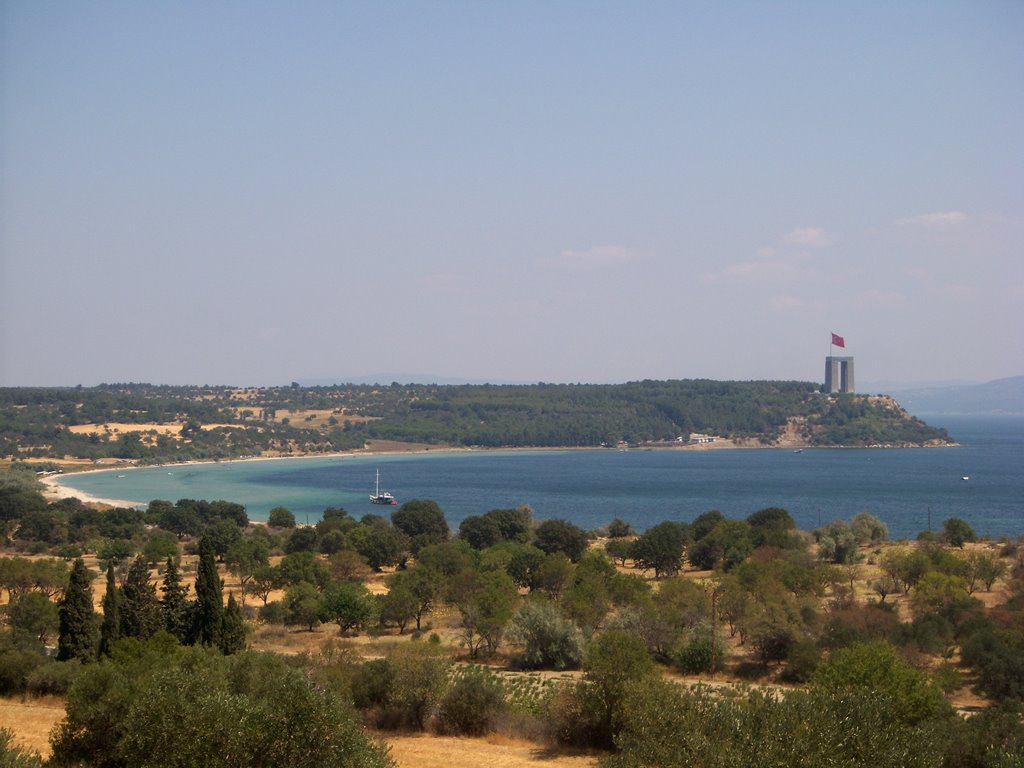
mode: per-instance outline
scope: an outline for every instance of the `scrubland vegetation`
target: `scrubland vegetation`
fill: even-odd
[[[785,437],[809,445],[915,445],[946,442],[949,435],[910,416],[889,398],[854,395],[822,395],[815,383],[782,381],[738,382],[690,380],[637,382],[615,385],[575,385],[463,386],[416,385],[252,388],[155,386],[143,384],[120,384],[86,388],[0,388],[0,454],[20,459],[117,460],[144,463],[218,459],[258,455],[312,454],[360,449],[369,442],[391,441],[453,447],[565,447],[672,441],[698,432],[770,446]]]
[[[808,532],[797,531],[787,511],[771,507],[734,520],[711,510],[690,522],[666,521],[638,534],[622,519],[589,533],[564,520],[536,521],[528,507],[481,512],[452,532],[436,502],[411,500],[386,517],[326,509],[315,526],[298,526],[288,509],[274,510],[270,525],[250,525],[243,507],[227,501],[153,501],[146,510],[97,509],[72,499],[47,503],[29,472],[0,473],[0,516],[5,551],[0,556],[0,696],[63,701],[65,716],[46,745],[18,742],[18,734],[0,730],[0,766],[389,765],[388,736],[420,732],[478,737],[496,733],[532,741],[556,754],[582,750],[604,766],[1019,766],[1024,752],[1024,546],[1015,541],[978,541],[964,521],[953,519],[909,542],[889,542],[884,522],[867,513]]]

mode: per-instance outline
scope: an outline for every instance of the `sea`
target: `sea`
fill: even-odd
[[[866,511],[884,520],[893,539],[913,538],[924,529],[939,530],[945,518],[962,517],[980,535],[996,538],[1024,535],[1024,416],[933,416],[926,421],[946,428],[959,446],[935,448],[723,449],[693,450],[649,449],[428,451],[414,454],[337,456],[222,462],[89,472],[61,478],[64,485],[96,497],[143,505],[154,499],[223,499],[244,504],[251,520],[265,520],[270,509],[281,505],[292,511],[300,523],[316,523],[326,507],[342,507],[356,518],[395,510],[369,502],[379,470],[381,489],[390,491],[400,503],[412,499],[435,499],[454,531],[464,517],[527,503],[537,519],[564,518],[586,529],[598,529],[618,517],[640,531],[665,520],[690,521],[711,509],[735,519],[767,507],[783,507],[806,530]]]

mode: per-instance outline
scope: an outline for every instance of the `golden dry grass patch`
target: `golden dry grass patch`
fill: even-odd
[[[14,745],[31,752],[37,752],[47,758],[50,753],[49,735],[52,728],[64,718],[65,710],[63,700],[54,697],[36,698],[22,698],[0,697],[0,724],[10,729],[14,735]]]
[[[548,768],[592,768],[598,765],[597,755],[572,755],[553,752],[538,744],[497,734],[482,738],[463,738],[422,734],[404,735],[389,735],[384,739],[391,748],[391,754],[400,768],[518,768],[522,766],[544,766]]]

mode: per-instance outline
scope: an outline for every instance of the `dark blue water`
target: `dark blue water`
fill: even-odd
[[[1024,417],[936,417],[930,422],[947,428],[960,447],[927,449],[807,449],[800,453],[781,449],[486,452],[292,459],[178,466],[94,473],[67,478],[67,485],[96,496],[144,503],[156,497],[173,501],[182,498],[227,499],[245,504],[252,520],[264,519],[270,509],[281,504],[294,512],[299,521],[318,521],[325,506],[342,506],[355,516],[389,511],[368,501],[378,466],[384,487],[402,501],[418,497],[437,500],[454,529],[465,516],[528,503],[538,519],[561,517],[588,529],[603,526],[618,516],[641,530],[665,519],[688,521],[713,508],[730,517],[744,517],[768,505],[786,508],[803,529],[866,510],[886,521],[892,538],[911,538],[930,525],[935,528],[952,515],[967,520],[980,535],[1015,536],[1024,533]]]

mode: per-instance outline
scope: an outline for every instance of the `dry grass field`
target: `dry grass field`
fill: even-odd
[[[49,756],[50,748],[48,739],[51,729],[64,717],[64,702],[57,698],[35,698],[27,699],[2,697],[0,701],[0,725],[11,729],[14,734],[14,744],[28,751],[37,752],[45,756]]]
[[[477,739],[415,734],[402,735],[378,734],[391,748],[391,755],[400,768],[515,768],[519,766],[544,766],[548,768],[591,768],[599,762],[595,755],[576,755],[551,752],[534,743],[497,734]],[[64,717],[63,701],[56,699],[38,699],[0,698],[0,722],[15,733],[14,744],[27,751],[36,752],[46,757],[50,754],[49,732]]]
[[[598,765],[597,755],[575,755],[552,752],[531,742],[511,738],[496,734],[483,738],[462,738],[416,734],[397,736],[388,735],[384,740],[391,746],[391,754],[400,768],[517,768],[521,766],[543,766],[547,768],[591,768]]]

